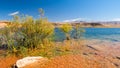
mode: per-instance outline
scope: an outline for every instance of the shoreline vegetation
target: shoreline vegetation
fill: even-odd
[[[106,43],[104,45],[102,44],[99,43],[99,45],[103,45],[103,46],[93,46],[93,44],[90,45],[91,40],[88,41],[80,38],[82,36],[81,34],[85,32],[84,28],[81,27],[105,27],[102,25],[97,23],[93,23],[87,24],[89,23],[83,23],[82,26],[79,24],[73,24],[67,23],[61,24],[51,23],[45,18],[44,17],[44,11],[41,9],[39,9],[40,14],[41,18],[35,20],[32,16],[23,16],[21,17],[18,15],[13,16],[13,20],[10,22],[0,23],[1,30],[0,31],[0,66],[2,66],[2,68],[8,68],[13,67],[17,60],[28,56],[41,56],[49,59],[50,60],[46,62],[41,64],[42,63],[34,63],[23,68],[65,68],[118,68],[120,67],[119,56],[113,56],[110,52],[104,51],[106,49],[110,47],[105,46],[107,47],[103,50],[100,48],[104,48],[104,46]],[[65,35],[65,39],[61,42],[56,42],[55,39],[54,34],[54,30],[56,27],[60,29]],[[74,37],[72,38],[70,37],[70,33],[73,29],[73,27],[75,31],[74,33]]]

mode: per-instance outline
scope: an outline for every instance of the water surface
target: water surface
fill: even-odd
[[[120,28],[84,28],[85,32],[83,35],[83,38],[88,39],[96,39],[103,40],[116,42],[120,42]],[[56,28],[55,31],[56,40],[64,40],[65,39],[65,35],[64,34],[60,29]],[[71,37],[74,32],[74,30],[73,29],[70,33],[71,35]]]

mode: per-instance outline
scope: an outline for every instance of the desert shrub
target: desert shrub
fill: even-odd
[[[33,56],[38,55],[48,57],[52,57],[57,55],[61,55],[68,54],[66,53],[70,51],[69,46],[65,46],[64,44],[64,46],[60,45],[61,46],[54,46],[56,45],[55,42],[51,41],[53,37],[54,33],[54,27],[52,23],[49,23],[47,19],[45,18],[40,18],[35,20],[32,16],[25,16],[21,17],[16,15],[14,16],[13,17],[13,21],[9,22],[5,28],[1,29],[0,34],[1,35],[3,40],[2,41],[1,43],[0,41],[0,45],[4,44],[3,43],[7,45],[6,55],[24,56],[30,55]],[[65,33],[66,37],[67,40],[71,39],[70,38],[69,32],[72,30],[72,26],[70,24],[66,23],[67,24],[63,24],[60,29]],[[43,13],[41,16],[45,15],[44,14],[44,12],[41,8],[40,10],[40,13]]]
[[[50,23],[46,20],[48,19],[39,19],[35,21],[31,18],[33,17],[27,17],[25,21],[22,25],[22,30],[21,30],[23,34],[24,38],[24,45],[28,47],[29,48],[33,49],[40,45],[40,44],[44,44],[44,40],[46,39],[50,39],[50,38],[54,32],[54,26]]]
[[[7,50],[6,54],[8,55],[13,54],[13,55],[17,55],[21,54],[23,50],[20,49],[24,47],[19,44],[20,43],[19,40],[21,40],[20,31],[20,27],[21,25],[19,21],[18,22],[19,16],[14,16],[14,21],[10,23],[8,23],[6,27],[0,30],[2,31],[0,33],[3,38],[2,42],[1,46],[2,45],[6,44],[7,45],[7,49],[6,52]]]
[[[83,28],[79,25],[75,25],[74,29],[73,34],[74,39],[80,39],[83,35],[85,31],[84,28]]]
[[[14,16],[14,18],[12,22],[10,23],[8,23],[8,24],[5,28],[1,30],[0,34],[3,36],[4,40],[4,41],[7,45],[8,46],[7,53],[8,54],[20,55],[24,55],[25,52],[26,54],[30,51],[32,51],[36,49],[38,46],[41,50],[43,47],[47,47],[46,48],[48,47],[43,45],[45,44],[46,46],[46,40],[49,41],[50,41],[52,34],[53,36],[54,30],[54,26],[50,23],[46,20],[48,19],[42,18],[35,20],[31,17],[33,16],[26,16],[22,22],[21,21],[20,19],[22,19],[18,16]]]
[[[59,28],[65,33],[66,37],[66,40],[70,40],[70,32],[72,29],[72,25],[68,23],[64,23],[66,24],[61,24],[63,25]]]

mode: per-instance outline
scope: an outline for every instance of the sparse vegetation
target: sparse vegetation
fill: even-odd
[[[120,0],[103,0],[99,1],[95,0],[1,0],[0,5],[0,59],[0,68],[120,68],[120,18],[116,18],[119,13],[118,13],[120,10],[118,9]],[[41,9],[45,7],[45,11]],[[110,20],[110,18],[114,18],[116,19]],[[22,13],[27,13],[25,14],[20,14]],[[39,7],[43,7],[41,8],[37,8]],[[34,11],[39,11],[37,12]],[[46,11],[47,15],[45,12]]]
[[[68,23],[63,24],[60,28],[65,34],[66,38],[66,40],[70,40],[70,32],[72,29],[72,25]]]
[[[54,30],[55,28],[51,22],[50,24],[46,18],[43,18],[44,14],[44,13],[43,9],[39,9],[40,14],[41,18],[35,20],[32,16],[25,16],[23,15],[22,17],[17,15],[13,16],[13,21],[9,23],[7,23],[7,27],[6,25],[3,29],[1,29],[0,33],[0,37],[1,41],[0,42],[0,46],[6,45],[5,54],[6,57],[12,57],[10,56],[19,57],[24,57],[29,55],[30,56],[41,56],[51,58],[51,57],[60,56],[68,54],[72,54],[72,50],[71,45],[72,42],[70,40],[70,33],[73,28],[71,25],[72,24],[66,23],[64,24],[59,28],[65,33],[66,39],[64,42],[58,42],[52,41],[52,39],[54,36]],[[14,63],[9,62],[12,64],[8,65],[9,66]],[[14,61],[14,62],[16,61],[16,57]],[[7,60],[6,64],[8,62]],[[3,61],[2,63],[4,64]]]
[[[51,22],[50,24],[46,18],[42,18],[43,14],[44,16],[44,11],[41,9],[39,9],[41,16],[41,18],[34,20],[32,16],[27,16],[21,17],[17,15],[13,16],[13,21],[7,24],[7,26],[1,30],[0,34],[1,34],[3,40],[2,40],[0,45],[3,46],[1,45],[5,45],[7,46],[6,53],[7,56],[11,55],[18,56],[23,56],[32,55],[30,56],[37,55],[44,56],[49,58],[54,56],[61,55],[69,53],[70,49],[69,45],[67,46],[65,45],[55,46],[57,42],[51,41],[53,37],[54,33],[54,28],[55,28],[52,24]],[[68,40],[70,40],[70,36],[69,33],[72,29],[72,26],[70,24],[66,23],[67,24],[63,24],[60,29],[65,33],[67,41]]]
[[[84,32],[85,32],[84,28],[81,28],[81,26],[79,24],[75,26],[74,29],[75,32],[73,33],[74,37],[74,39],[80,39],[80,36],[81,38]]]
[[[44,47],[48,47],[44,45],[46,45],[46,41],[50,41],[50,37],[53,35],[54,31],[54,26],[50,23],[46,20],[48,19],[41,19],[35,20],[30,16],[26,16],[24,21],[21,24],[18,20],[17,22],[18,16],[16,16],[13,22],[9,24],[1,31],[1,33],[3,36],[8,47],[8,53],[12,53],[16,55],[24,53],[27,53],[32,50],[33,51],[38,48],[43,49]],[[25,52],[22,52],[23,51]]]

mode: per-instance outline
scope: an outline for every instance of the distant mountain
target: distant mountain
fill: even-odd
[[[120,21],[73,21],[68,23],[94,23],[107,24],[120,24]]]

